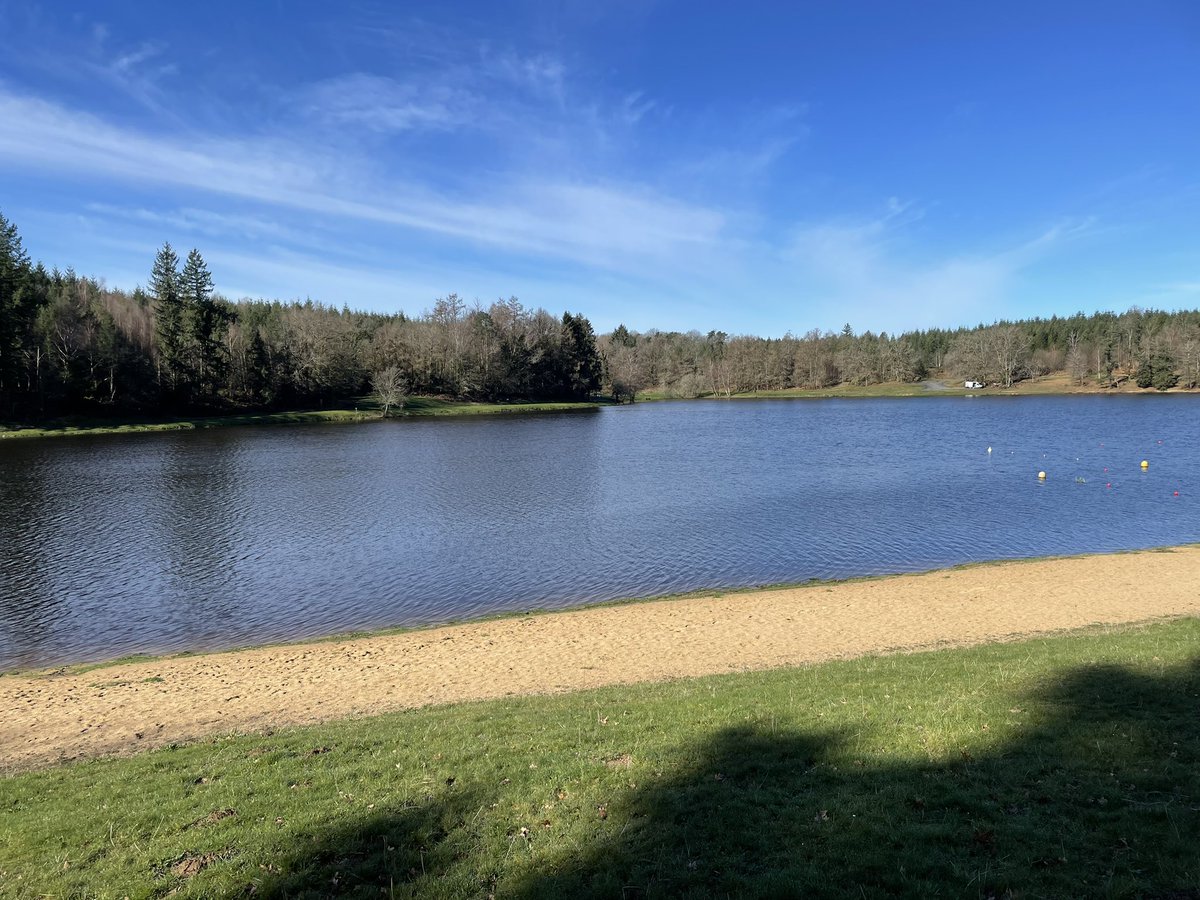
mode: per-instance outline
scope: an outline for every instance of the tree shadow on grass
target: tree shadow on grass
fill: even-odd
[[[857,758],[855,735],[834,732],[780,733],[749,727],[722,730],[698,747],[677,748],[675,769],[612,798],[607,821],[597,822],[583,846],[563,846],[528,865],[472,858],[480,842],[476,822],[493,798],[467,793],[323,837],[316,853],[297,861],[294,873],[259,896],[414,895],[519,897],[726,897],[855,896],[1033,897],[1110,896],[1200,898],[1200,659],[1154,676],[1110,666],[1079,668],[1027,698],[1039,715],[1017,737],[975,757],[965,750],[936,761]],[[352,871],[356,880],[333,883],[334,873]]]
[[[457,886],[461,890],[442,893],[446,896],[476,894],[478,886],[464,869],[473,849],[469,824],[481,805],[477,793],[447,787],[425,797],[423,801],[394,810],[381,811],[355,823],[315,835],[296,834],[296,845],[281,859],[284,875],[269,878],[245,893],[261,898],[383,897],[411,896],[432,881],[443,882],[443,888]]]
[[[1049,715],[1020,738],[978,759],[964,751],[949,762],[875,765],[855,758],[849,742],[834,735],[780,735],[742,728],[723,731],[707,744],[696,767],[629,801],[636,826],[599,843],[555,871],[530,878],[506,895],[522,897],[785,896],[1135,896],[1200,898],[1200,660],[1189,666],[1156,678],[1109,666],[1078,669],[1034,697]]]

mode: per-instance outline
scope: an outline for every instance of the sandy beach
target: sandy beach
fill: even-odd
[[[879,579],[646,602],[509,618],[389,635],[170,658],[93,669],[0,677],[0,767],[10,772],[82,757],[126,753],[221,733],[256,731],[435,704],[808,664],[838,658],[1005,640],[1095,625],[1113,625],[1200,614],[1200,546],[1157,551],[1003,563]]]

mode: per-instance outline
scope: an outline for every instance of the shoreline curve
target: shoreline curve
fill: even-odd
[[[80,758],[129,753],[224,733],[268,730],[432,705],[812,664],[834,659],[1001,641],[1097,626],[1125,625],[1200,614],[1200,545],[978,564],[926,572],[784,587],[729,590],[499,618],[423,629],[193,655],[183,655],[0,677],[0,770],[18,771]]]

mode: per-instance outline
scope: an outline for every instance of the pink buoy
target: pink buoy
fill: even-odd
[[[1174,491],[1174,496],[1178,497],[1179,495],[1179,491]]]

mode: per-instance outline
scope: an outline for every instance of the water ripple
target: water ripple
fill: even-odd
[[[916,570],[976,560],[1134,548],[1200,540],[1196,509],[1200,408],[1192,397],[681,402],[606,409],[590,415],[398,422],[351,428],[289,427],[0,444],[0,667],[29,666],[147,652],[227,647],[355,629],[433,623],[506,611],[562,607],[628,596]]]

